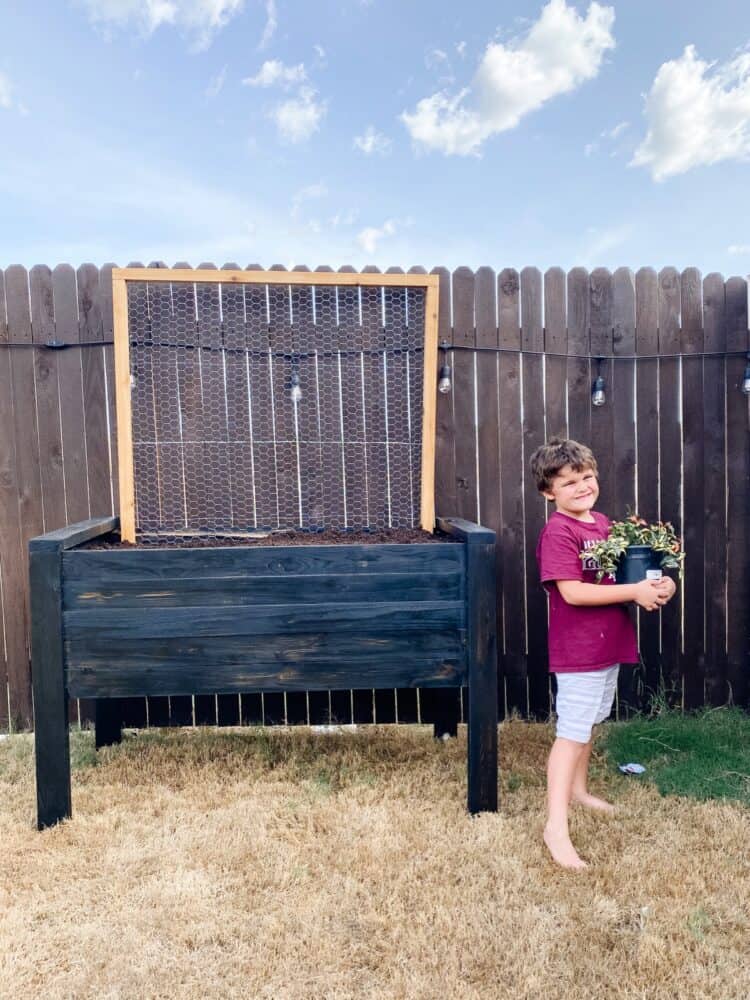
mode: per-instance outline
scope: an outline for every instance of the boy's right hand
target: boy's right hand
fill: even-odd
[[[637,604],[645,610],[650,611],[654,611],[667,602],[666,596],[660,592],[661,585],[661,581],[643,580],[635,585],[635,594],[634,599]]]

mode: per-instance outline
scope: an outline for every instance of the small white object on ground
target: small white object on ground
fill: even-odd
[[[619,765],[619,770],[624,773],[629,774],[643,774],[646,770],[645,766],[638,763],[628,763]]]

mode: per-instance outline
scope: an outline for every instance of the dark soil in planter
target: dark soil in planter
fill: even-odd
[[[440,533],[431,534],[421,529],[400,528],[350,531],[331,529],[320,531],[306,531],[291,529],[273,529],[268,532],[260,531],[251,535],[234,536],[224,535],[191,535],[181,536],[169,535],[148,537],[133,543],[123,542],[118,533],[114,532],[96,538],[79,546],[78,549],[107,549],[204,548],[270,546],[345,544],[376,544],[451,543],[460,542],[460,539]]]

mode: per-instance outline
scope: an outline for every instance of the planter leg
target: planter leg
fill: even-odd
[[[62,635],[60,552],[55,547],[35,550],[32,543],[30,550],[32,680],[34,697],[34,719],[38,828],[43,829],[71,816],[71,786],[68,723],[68,700],[65,686]]]
[[[122,715],[119,700],[114,698],[106,699],[96,699],[95,714],[95,745],[97,750],[105,746],[116,744],[122,742]]]
[[[468,811],[473,814],[482,811],[497,812],[498,738],[497,669],[495,623],[496,608],[495,604],[494,545],[469,542],[467,548],[468,630],[469,684],[468,703]]]

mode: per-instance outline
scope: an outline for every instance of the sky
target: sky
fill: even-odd
[[[0,0],[0,265],[164,262],[308,265],[494,267],[687,267],[745,276],[750,270],[750,4],[735,0],[620,0],[616,2],[393,0],[38,0],[32,5]]]

